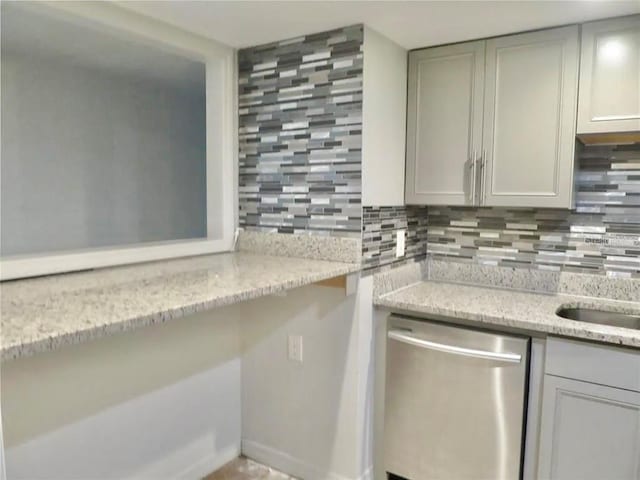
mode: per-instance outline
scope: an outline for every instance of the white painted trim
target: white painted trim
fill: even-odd
[[[199,480],[209,475],[240,456],[240,445],[227,448],[222,454],[216,455],[211,454],[192,465],[187,469],[174,477],[178,479],[195,480]]]
[[[3,434],[2,421],[1,423],[2,416],[0,410],[0,480],[6,480],[6,467],[4,449]]]
[[[168,242],[155,242],[146,244],[125,246],[117,248],[103,248],[80,250],[48,255],[31,255],[7,257],[0,262],[0,280],[6,280],[84,270],[92,268],[98,268],[146,262],[173,258],[207,254],[226,250],[226,243],[222,240],[195,239],[191,240]]]
[[[115,31],[122,36],[129,36],[206,64],[207,172],[207,238],[142,244],[23,256],[5,257],[0,262],[0,280],[4,280],[87,269],[232,250],[237,217],[237,87],[236,52],[233,48],[130,11],[110,2],[37,1],[37,8],[50,8],[52,13],[61,16],[81,18],[99,28]]]
[[[1,406],[0,408],[0,480],[6,480],[6,471],[4,447],[3,434]],[[0,121],[0,128],[1,126],[1,119]],[[1,102],[1,96],[0,98],[0,104]],[[0,390],[1,392],[1,385]],[[0,130],[1,132],[1,127]]]
[[[183,452],[176,452],[176,455],[172,455],[155,464],[151,467],[130,477],[131,480],[138,479],[161,479],[198,480],[203,478],[217,470],[229,462],[240,456],[240,445],[232,445],[216,452],[214,449],[204,457],[193,463],[185,468],[184,463]]]
[[[290,475],[307,480],[373,480],[373,469],[371,465],[361,476],[354,479],[333,472],[327,472],[322,469],[298,459],[286,453],[250,440],[242,439],[242,454],[258,462],[274,468]]]

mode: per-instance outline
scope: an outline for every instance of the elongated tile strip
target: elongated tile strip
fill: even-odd
[[[303,234],[309,233],[358,238],[361,234],[361,191],[363,26],[349,27],[241,50],[238,54],[239,68],[239,224],[248,230]]]
[[[576,210],[548,209],[441,207],[428,207],[427,235],[428,253],[433,259],[485,265],[544,270],[557,272],[592,273],[622,278],[640,278],[640,144],[602,147],[598,146],[585,147],[580,154],[578,171],[576,175]]]
[[[386,207],[364,206],[363,213],[362,261],[365,273],[369,274],[411,263],[425,261],[427,250],[427,207],[398,206],[392,207]],[[399,230],[405,230],[405,255],[401,257],[396,257],[396,235]]]

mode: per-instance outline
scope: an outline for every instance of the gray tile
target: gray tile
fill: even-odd
[[[238,55],[239,77],[239,224],[248,230],[301,234],[307,233],[359,238],[361,229],[361,167],[363,26],[358,25],[240,50]]]
[[[433,259],[457,262],[539,269],[548,271],[605,274],[612,277],[640,277],[640,164],[640,144],[599,147],[585,147],[580,154],[578,171],[576,177],[576,210],[446,207],[429,207],[427,215],[427,252]]]
[[[427,209],[423,207],[400,206],[392,207],[371,207],[367,206],[363,208],[362,255],[362,263],[366,274],[377,272],[409,263],[422,261],[426,258],[427,250]],[[406,230],[405,243],[405,256],[399,258],[395,257],[396,245],[396,232],[402,229]]]

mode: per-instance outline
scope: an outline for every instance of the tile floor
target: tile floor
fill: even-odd
[[[225,465],[221,468],[204,478],[203,480],[296,480],[295,478],[264,465],[258,463],[245,457],[240,457]]]

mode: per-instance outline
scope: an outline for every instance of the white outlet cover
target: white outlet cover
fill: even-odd
[[[396,257],[401,257],[405,255],[405,236],[406,232],[403,228],[402,230],[398,230],[396,233]]]

